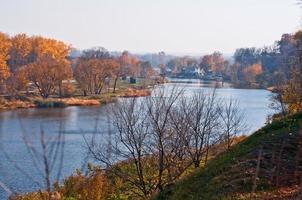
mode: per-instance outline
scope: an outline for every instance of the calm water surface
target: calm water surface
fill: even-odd
[[[76,169],[81,169],[87,161],[87,156],[83,137],[98,133],[101,139],[106,142],[108,135],[108,129],[111,128],[108,122],[108,118],[106,115],[114,104],[100,107],[72,107],[53,109],[31,109],[0,112],[0,144],[1,148],[0,155],[0,181],[4,183],[14,192],[21,192],[32,191],[40,187],[14,167],[17,166],[21,167],[27,173],[37,181],[43,183],[40,173],[35,168],[24,143],[24,137],[34,145],[38,143],[40,130],[43,129],[47,136],[52,136],[63,130],[65,139],[64,156],[64,162],[62,170],[62,177],[68,176]],[[265,90],[249,89],[235,89],[226,83],[224,86],[217,89],[217,95],[222,98],[231,98],[240,100],[240,107],[246,112],[246,120],[249,126],[248,134],[265,125],[266,117],[273,112],[268,108],[270,92]],[[170,88],[176,86],[184,88],[186,92],[185,95],[189,96],[196,91],[201,90],[210,90],[215,85],[212,83],[206,83],[194,80],[179,80],[173,79],[173,83],[165,84],[159,87]],[[0,187],[0,199],[6,199],[8,194]],[[4,150],[9,156],[9,158],[5,157]]]

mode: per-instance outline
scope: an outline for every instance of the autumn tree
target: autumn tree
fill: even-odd
[[[138,77],[140,75],[141,71],[140,65],[139,64],[139,60],[135,57],[131,57],[130,60],[130,75],[133,77]]]
[[[116,67],[112,70],[113,74],[112,72],[114,80],[113,87],[113,93],[117,92],[116,91],[116,88],[118,79],[126,73],[124,69],[122,68],[122,64],[119,59],[118,59]]]
[[[72,73],[70,63],[67,59],[68,55],[69,55],[70,47],[63,42],[52,39],[40,37],[32,37],[32,50],[30,53],[29,58],[30,62],[28,72],[29,81],[30,79],[38,89],[40,94],[43,98],[47,98],[49,95],[54,93],[57,88],[60,97],[62,93],[62,84],[63,80],[71,79]]]
[[[302,110],[302,80],[301,75],[302,75],[301,71],[301,67],[293,67],[291,70],[291,75],[290,79],[285,87],[282,98],[285,101],[288,106],[288,110],[290,113],[294,113],[299,112]]]
[[[262,73],[262,67],[260,63],[256,63],[256,64],[251,65],[244,68],[243,71],[244,80],[248,83],[255,83],[256,81],[256,77]]]
[[[220,74],[224,72],[225,70],[225,61],[223,56],[222,53],[218,52],[214,52],[213,54],[203,56],[199,64],[199,67],[207,72],[212,72],[216,74]]]
[[[291,75],[291,68],[299,63],[299,58],[298,54],[299,52],[297,48],[298,46],[297,40],[298,38],[293,34],[283,34],[280,40],[278,41],[277,42],[278,52],[280,52],[280,54],[278,56],[278,70],[282,73],[285,78],[285,79],[289,80]]]
[[[48,55],[55,59],[56,60],[66,60],[66,59],[68,56],[71,49],[71,47],[70,46],[65,44],[64,42],[53,39],[41,37],[39,36],[34,36],[36,37],[32,37],[32,51],[30,57],[30,61],[33,62],[42,57],[46,55]]]
[[[140,67],[139,65],[140,69],[140,76],[144,78],[148,78],[153,75],[155,74],[155,73],[150,63],[151,62],[146,61],[145,62],[141,62],[139,63]]]
[[[113,69],[115,69],[120,65],[113,59],[80,59],[77,64],[74,71],[74,75],[85,96],[88,94],[95,95],[99,95],[104,87],[105,81],[113,76]]]
[[[113,70],[114,81],[113,86],[113,93],[117,92],[116,91],[117,82],[120,77],[126,77],[129,72],[130,65],[130,61],[129,54],[127,51],[123,51],[125,52],[122,52],[121,56],[120,56],[117,58],[118,64]]]
[[[90,94],[94,94],[93,77],[95,73],[94,72],[93,68],[95,68],[94,65],[95,64],[91,61],[81,60],[81,59],[77,61],[76,66],[74,70],[74,76],[79,86],[83,92],[84,97],[85,96],[90,93]]]
[[[124,51],[120,57],[119,56],[119,60],[121,67],[121,74],[124,76],[128,75],[133,76],[137,76],[139,73],[139,67],[138,65],[139,63],[137,58],[131,55],[130,54],[128,51]]]
[[[4,82],[10,75],[10,71],[7,64],[7,61],[9,57],[9,49],[11,45],[9,38],[6,34],[0,32],[0,87],[3,86]],[[1,87],[0,90],[1,92]]]
[[[259,50],[256,48],[238,48],[240,49],[236,49],[236,50],[233,57],[234,57],[234,62],[240,65],[240,68],[244,68],[245,66],[249,66],[259,62]]]
[[[118,79],[121,77],[125,78],[127,75],[134,76],[139,76],[140,72],[140,67],[138,59],[133,56],[132,57],[128,51],[123,51],[121,55],[116,59],[118,63],[113,69],[113,75],[114,79],[113,88],[113,93],[115,93]]]
[[[294,66],[291,67],[291,75],[284,93],[284,96],[288,105],[289,109],[290,112],[295,113],[293,112],[298,112],[302,110],[302,76],[301,78],[302,72],[302,31],[299,31],[295,33],[294,38],[296,42],[296,53],[297,61]]]
[[[20,92],[26,90],[29,82],[28,77],[28,68],[25,66],[21,67],[20,67],[8,78],[7,83],[7,90],[10,95],[14,97],[20,95]]]
[[[8,62],[10,69],[13,72],[15,72],[18,68],[27,64],[30,62],[30,56],[32,52],[33,48],[32,43],[32,39],[25,34],[18,34],[11,38],[11,47],[9,51],[9,55],[10,55]]]
[[[223,53],[218,52],[214,52],[212,55],[213,59],[213,66],[212,64],[211,69],[214,73],[218,74],[216,73],[223,73],[225,70],[225,65],[224,67],[225,62],[224,58],[222,54]]]
[[[90,49],[84,51],[81,56],[78,60],[75,67],[74,72],[74,76],[83,92],[84,96],[88,94],[92,95],[96,95],[100,94],[104,86],[106,79],[108,82],[111,77],[116,77],[115,73],[119,70],[119,63],[115,60],[114,60],[106,49],[102,47],[97,47]]]
[[[50,94],[54,94],[56,90],[56,86],[57,86],[61,84],[63,80],[70,78],[68,74],[71,74],[70,66],[68,62],[63,62],[62,60],[58,60],[48,55],[43,55],[45,56],[40,57],[34,62],[28,65],[28,77],[31,82],[36,86],[40,94],[43,98],[48,98]]]

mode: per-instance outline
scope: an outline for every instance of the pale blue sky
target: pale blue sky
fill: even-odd
[[[282,33],[293,32],[297,30],[301,24],[302,9],[296,5],[297,0],[0,0],[0,31],[12,34],[24,32],[30,35],[42,35],[59,39],[81,49],[97,46],[102,46],[110,50],[120,51],[126,49],[136,53],[165,51],[171,53],[205,54],[216,50],[231,54],[237,47],[244,47],[269,45],[281,37]]]

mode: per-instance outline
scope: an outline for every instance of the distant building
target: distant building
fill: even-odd
[[[199,68],[195,68],[195,73],[198,74],[199,77],[203,77],[205,74],[205,70],[203,68],[197,67]]]

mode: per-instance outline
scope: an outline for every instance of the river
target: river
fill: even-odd
[[[39,189],[39,186],[24,174],[26,173],[38,182],[43,183],[40,173],[35,168],[30,155],[27,150],[24,140],[30,141],[30,144],[35,145],[39,143],[40,131],[43,130],[47,136],[55,135],[61,130],[65,136],[64,157],[64,161],[62,169],[62,177],[66,177],[72,173],[77,169],[81,169],[87,161],[85,143],[83,137],[91,135],[93,133],[98,133],[105,141],[107,136],[108,128],[110,128],[106,114],[112,105],[105,105],[100,107],[73,107],[46,109],[29,109],[8,111],[0,112],[0,181],[6,185],[12,192],[25,192]],[[270,92],[266,90],[254,89],[237,89],[233,88],[228,84],[224,84],[224,86],[217,89],[217,96],[226,99],[230,98],[237,99],[240,103],[240,108],[246,113],[246,119],[249,129],[246,134],[249,134],[263,126],[265,124],[267,116],[273,112],[268,108],[269,102]],[[195,80],[181,80],[173,79],[171,83],[167,83],[158,87],[170,88],[176,86],[186,89],[185,95],[189,96],[196,91],[201,90],[209,90],[213,88],[214,84]],[[4,189],[0,187],[0,199],[7,199],[7,194]],[[22,168],[25,172],[20,172],[16,167]]]

